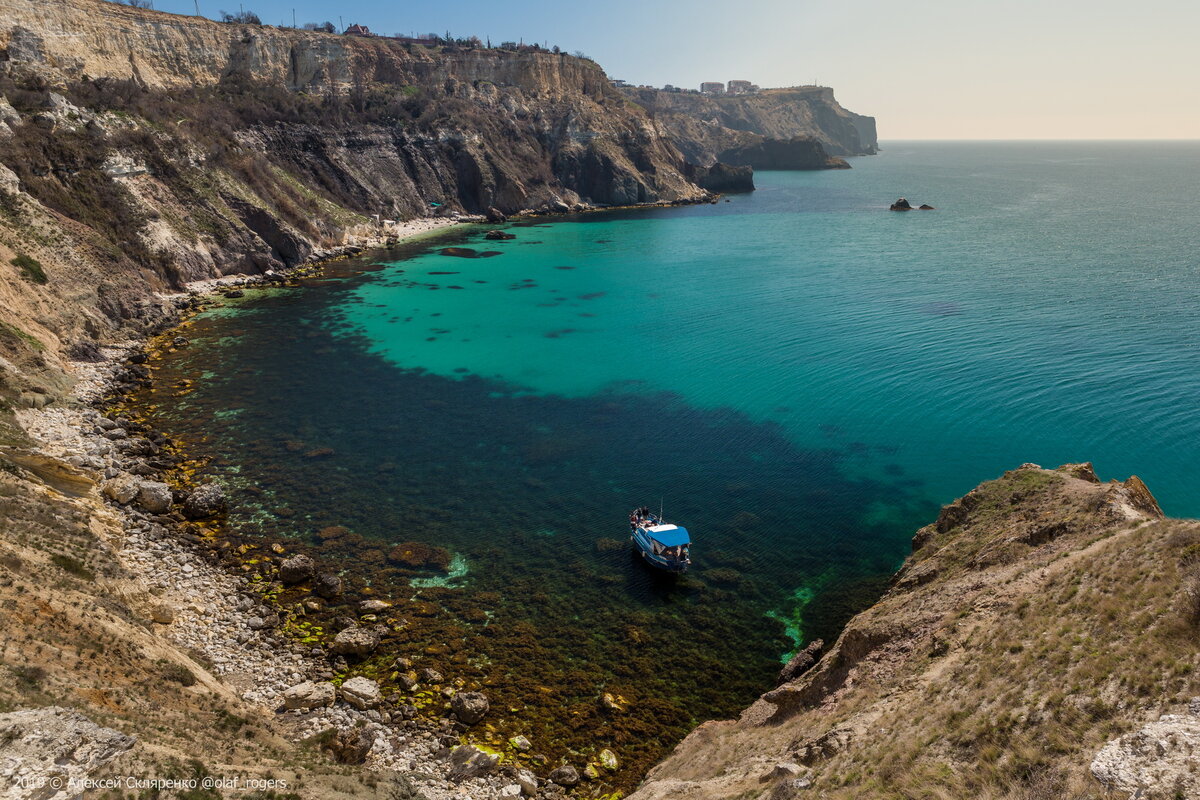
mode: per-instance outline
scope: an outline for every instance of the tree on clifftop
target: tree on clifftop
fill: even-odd
[[[225,23],[236,24],[245,24],[262,25],[261,18],[255,13],[251,11],[244,11],[234,14],[228,13],[222,10],[219,14],[221,21]]]

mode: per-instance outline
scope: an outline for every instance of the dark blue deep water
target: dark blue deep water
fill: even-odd
[[[601,214],[509,225],[515,241],[483,241],[481,226],[408,245],[299,288],[254,293],[194,320],[191,347],[160,360],[156,420],[233,489],[230,528],[243,536],[296,542],[342,568],[352,584],[418,610],[389,646],[485,687],[503,702],[493,736],[529,735],[545,752],[612,745],[632,769],[645,764],[697,720],[731,714],[768,686],[781,657],[807,638],[834,636],[845,618],[880,594],[916,528],[933,520],[938,506],[1022,462],[1093,461],[1102,478],[1142,476],[1170,515],[1200,515],[1199,418],[1192,407],[1200,389],[1200,143],[898,143],[843,171],[757,174],[758,191],[711,206]],[[694,572],[679,582],[661,581],[629,556],[625,522],[630,507],[662,501],[668,517],[691,528],[696,540]],[[400,541],[443,547],[454,557],[449,576],[400,567],[385,554]],[[626,713],[604,712],[597,700],[605,691],[633,702]],[[901,195],[937,210],[890,214],[887,205]],[[353,533],[318,545],[314,533],[335,524]],[[443,254],[449,246],[473,249],[475,258]],[[195,386],[176,398],[182,378]]]

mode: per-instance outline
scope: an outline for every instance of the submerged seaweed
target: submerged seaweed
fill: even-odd
[[[548,760],[611,747],[622,761],[613,785],[627,788],[693,726],[706,719],[732,716],[769,685],[783,655],[808,638],[832,638],[848,616],[876,598],[902,549],[896,527],[929,516],[929,507],[905,487],[842,474],[846,448],[799,449],[772,423],[755,422],[730,409],[700,409],[669,393],[649,393],[637,381],[586,397],[540,395],[464,371],[449,378],[395,366],[371,351],[369,342],[343,328],[338,309],[360,277],[347,268],[342,277],[302,291],[248,300],[256,313],[201,316],[188,331],[192,345],[159,360],[155,385],[138,402],[230,489],[229,533],[248,541],[309,543],[318,559],[343,570],[349,593],[330,615],[366,596],[387,601],[406,624],[395,626],[376,655],[354,668],[393,686],[392,659],[401,655],[489,693],[495,711],[484,734],[502,745],[511,735],[527,735]],[[695,571],[677,581],[646,569],[627,546],[626,514],[632,506],[655,501],[669,487],[668,514],[696,532]],[[171,398],[175,383],[198,376],[183,407]],[[881,504],[895,511],[888,520],[869,517]]]

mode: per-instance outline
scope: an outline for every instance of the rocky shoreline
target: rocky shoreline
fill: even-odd
[[[168,438],[116,410],[119,399],[151,379],[144,342],[126,341],[93,352],[94,362],[73,362],[78,380],[70,398],[59,404],[17,410],[18,421],[34,445],[34,455],[69,466],[67,478],[97,503],[105,503],[121,516],[122,540],[110,544],[118,561],[156,601],[150,612],[154,632],[192,653],[239,696],[274,716],[293,741],[318,741],[337,761],[404,776],[417,796],[433,800],[467,795],[481,799],[522,796],[555,797],[580,780],[573,767],[551,773],[557,783],[541,781],[529,771],[502,764],[501,753],[464,743],[469,727],[480,722],[488,711],[483,693],[461,691],[438,675],[420,675],[423,684],[441,684],[439,693],[448,703],[447,714],[436,721],[420,717],[397,696],[382,697],[378,683],[362,676],[340,680],[330,669],[330,654],[282,630],[279,612],[267,599],[284,588],[237,573],[212,519],[223,511],[224,495],[216,484],[186,486],[177,479],[182,461]],[[237,294],[244,288],[281,283],[312,268],[310,264],[286,274],[226,277],[191,285],[187,294],[162,298],[182,314],[202,307],[207,293]],[[372,629],[376,601],[365,600],[358,620],[350,619],[331,645],[336,660],[369,653],[379,636]],[[280,576],[291,585],[313,579],[313,603],[340,593],[340,577],[321,573],[308,555],[292,555],[280,563]],[[437,219],[407,232],[411,235],[435,231],[450,223]],[[325,259],[362,252],[362,247],[320,254]],[[408,670],[407,659],[397,659],[394,669]],[[171,337],[172,344],[185,345],[183,337]]]

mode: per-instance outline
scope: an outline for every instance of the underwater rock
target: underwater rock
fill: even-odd
[[[740,573],[733,569],[725,567],[716,568],[705,570],[701,573],[701,577],[705,580],[717,584],[732,585],[738,583],[741,578]]]
[[[602,553],[622,550],[627,547],[627,542],[612,538],[603,537],[595,540],[595,549],[597,553]]]
[[[318,531],[316,535],[319,540],[323,541],[329,541],[341,538],[350,533],[349,529],[342,526],[329,526]]]
[[[332,706],[336,699],[336,690],[332,683],[324,682],[316,683],[309,680],[283,691],[284,708],[291,709],[309,710],[313,708]]]
[[[366,656],[378,647],[380,640],[379,634],[370,629],[354,626],[341,631],[334,638],[330,646],[331,652],[343,655]]]
[[[451,710],[459,720],[469,726],[480,722],[488,712],[490,706],[487,696],[481,692],[463,692],[455,695],[451,702]]]
[[[600,705],[607,710],[621,712],[625,711],[628,704],[623,697],[618,696],[605,692],[600,699]]]
[[[404,542],[393,548],[388,554],[388,560],[400,565],[412,568],[420,568],[433,569],[443,572],[448,571],[452,556],[447,549],[419,542]]]
[[[471,248],[455,247],[447,247],[439,251],[441,255],[454,257],[469,258],[474,258],[479,257],[479,252]]]
[[[312,460],[313,459],[326,458],[335,454],[335,449],[327,447],[323,447],[321,448],[316,448],[304,453],[304,458]]]
[[[548,780],[560,786],[567,787],[572,787],[578,784],[580,780],[580,776],[576,768],[568,764],[564,764],[551,772],[548,777]]]
[[[291,585],[303,583],[313,578],[316,572],[317,565],[312,558],[304,554],[298,554],[282,561],[279,568],[279,577],[284,584]]]
[[[319,596],[327,600],[337,598],[343,591],[343,582],[340,577],[331,573],[324,573],[317,576],[313,584],[313,592]]]
[[[448,780],[457,782],[490,774],[495,768],[499,761],[499,756],[485,752],[472,745],[461,745],[453,750],[450,757],[451,768],[447,776]]]
[[[515,235],[504,231],[496,230],[491,230],[486,233],[484,238],[488,240],[510,240],[517,239]]]
[[[209,518],[224,512],[227,506],[226,496],[222,487],[216,483],[206,483],[193,490],[183,504],[183,513],[189,519],[195,520]]]
[[[377,599],[363,600],[359,605],[360,611],[371,613],[382,611],[391,607],[391,603]]]

